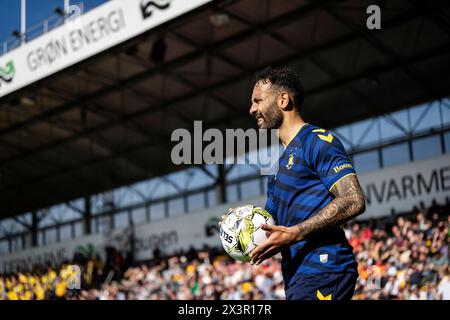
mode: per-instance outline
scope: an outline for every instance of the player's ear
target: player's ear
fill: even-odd
[[[289,109],[293,107],[292,106],[291,100],[287,91],[281,91],[278,98],[278,102],[279,106],[282,110],[286,111],[291,110]]]

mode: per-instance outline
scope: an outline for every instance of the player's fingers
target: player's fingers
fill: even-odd
[[[253,264],[260,259],[260,256],[264,254],[268,248],[272,246],[272,244],[270,241],[266,241],[266,242],[254,249],[250,254],[251,259],[251,263]]]
[[[265,259],[263,260],[270,258],[276,254],[280,251],[280,247],[277,245],[272,245],[265,253],[263,257]]]
[[[281,230],[283,229],[279,226],[277,226],[273,225],[273,226],[265,224],[261,224],[261,229],[269,232],[280,230]]]
[[[250,257],[252,260],[256,259],[259,254],[259,253],[261,250],[262,246],[260,246],[256,248],[250,252]]]
[[[262,244],[263,245],[259,246],[253,250],[250,254],[251,260],[253,264],[258,258],[261,253],[264,252],[266,246],[268,245]]]
[[[268,247],[262,254],[260,254],[258,259],[255,263],[255,265],[259,265],[265,260],[271,257],[275,254],[277,250],[277,246],[271,245],[273,246]]]
[[[272,245],[271,247],[268,247],[265,251],[260,254],[255,262],[255,265],[259,265],[260,264],[270,256],[270,253],[273,249]]]

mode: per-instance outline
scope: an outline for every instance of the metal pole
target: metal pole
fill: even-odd
[[[227,202],[227,198],[226,179],[226,174],[225,167],[222,163],[217,165],[218,175],[216,181],[216,194],[217,204],[222,204]]]
[[[64,0],[64,18],[65,16],[64,21],[67,17],[67,15],[69,11],[70,1],[71,0]]]
[[[21,44],[22,46],[25,42],[26,34],[26,0],[21,0]]]
[[[90,196],[85,196],[84,199],[84,206],[83,225],[83,235],[90,235],[92,232],[91,224],[92,218],[92,201]]]
[[[35,212],[34,210],[32,213],[32,219],[30,228],[31,234],[31,247],[36,247],[38,244],[38,233],[39,221],[36,210]]]

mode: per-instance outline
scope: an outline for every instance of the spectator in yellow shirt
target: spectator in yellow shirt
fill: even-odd
[[[55,284],[56,282],[55,289],[55,293],[56,297],[60,298],[64,298],[66,294],[67,290],[67,284],[65,280],[60,278],[57,278]]]

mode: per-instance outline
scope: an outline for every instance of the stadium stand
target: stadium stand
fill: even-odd
[[[360,276],[354,299],[450,299],[449,251],[450,175],[450,50],[450,1],[382,1],[382,30],[371,30],[367,25],[369,1],[272,1],[228,0],[155,1],[166,5],[155,7],[147,0],[106,1],[93,10],[80,1],[80,12],[68,17],[68,0],[64,9],[58,7],[55,15],[27,29],[26,22],[10,41],[0,44],[0,286],[0,300],[285,299],[279,256],[258,267],[234,261],[213,243],[219,243],[217,223],[222,206],[264,202],[268,180],[250,165],[190,163],[176,164],[171,157],[173,132],[180,128],[195,133],[195,123],[202,119],[202,129],[254,129],[254,119],[248,116],[250,76],[264,66],[287,66],[300,72],[305,84],[305,103],[302,107],[306,120],[332,131],[343,143],[357,171],[366,196],[367,210],[362,220],[348,224],[345,229],[358,260]],[[209,243],[209,247],[172,252]],[[194,228],[182,234],[186,221]],[[122,248],[124,244],[135,246],[135,251]],[[426,203],[408,212],[414,203]],[[392,207],[398,211],[386,217]]]
[[[200,251],[192,250],[168,257],[160,257],[151,261],[134,263],[129,253],[123,253],[108,247],[105,262],[93,253],[77,254],[72,261],[59,266],[35,266],[34,272],[0,275],[0,300],[32,300],[55,299],[93,300],[200,299],[225,299],[229,300],[250,299],[284,299],[284,293],[279,256],[258,267],[232,260],[217,248],[206,248]],[[360,274],[354,300],[375,299],[392,299],[423,300],[450,299],[450,269],[449,265],[450,215],[450,201],[448,197],[445,204],[439,206],[435,201],[429,209],[417,208],[411,212],[393,215],[382,219],[355,222],[347,225],[345,229],[358,261]],[[73,271],[70,266],[75,264],[81,267],[81,289],[70,289],[66,286]]]

